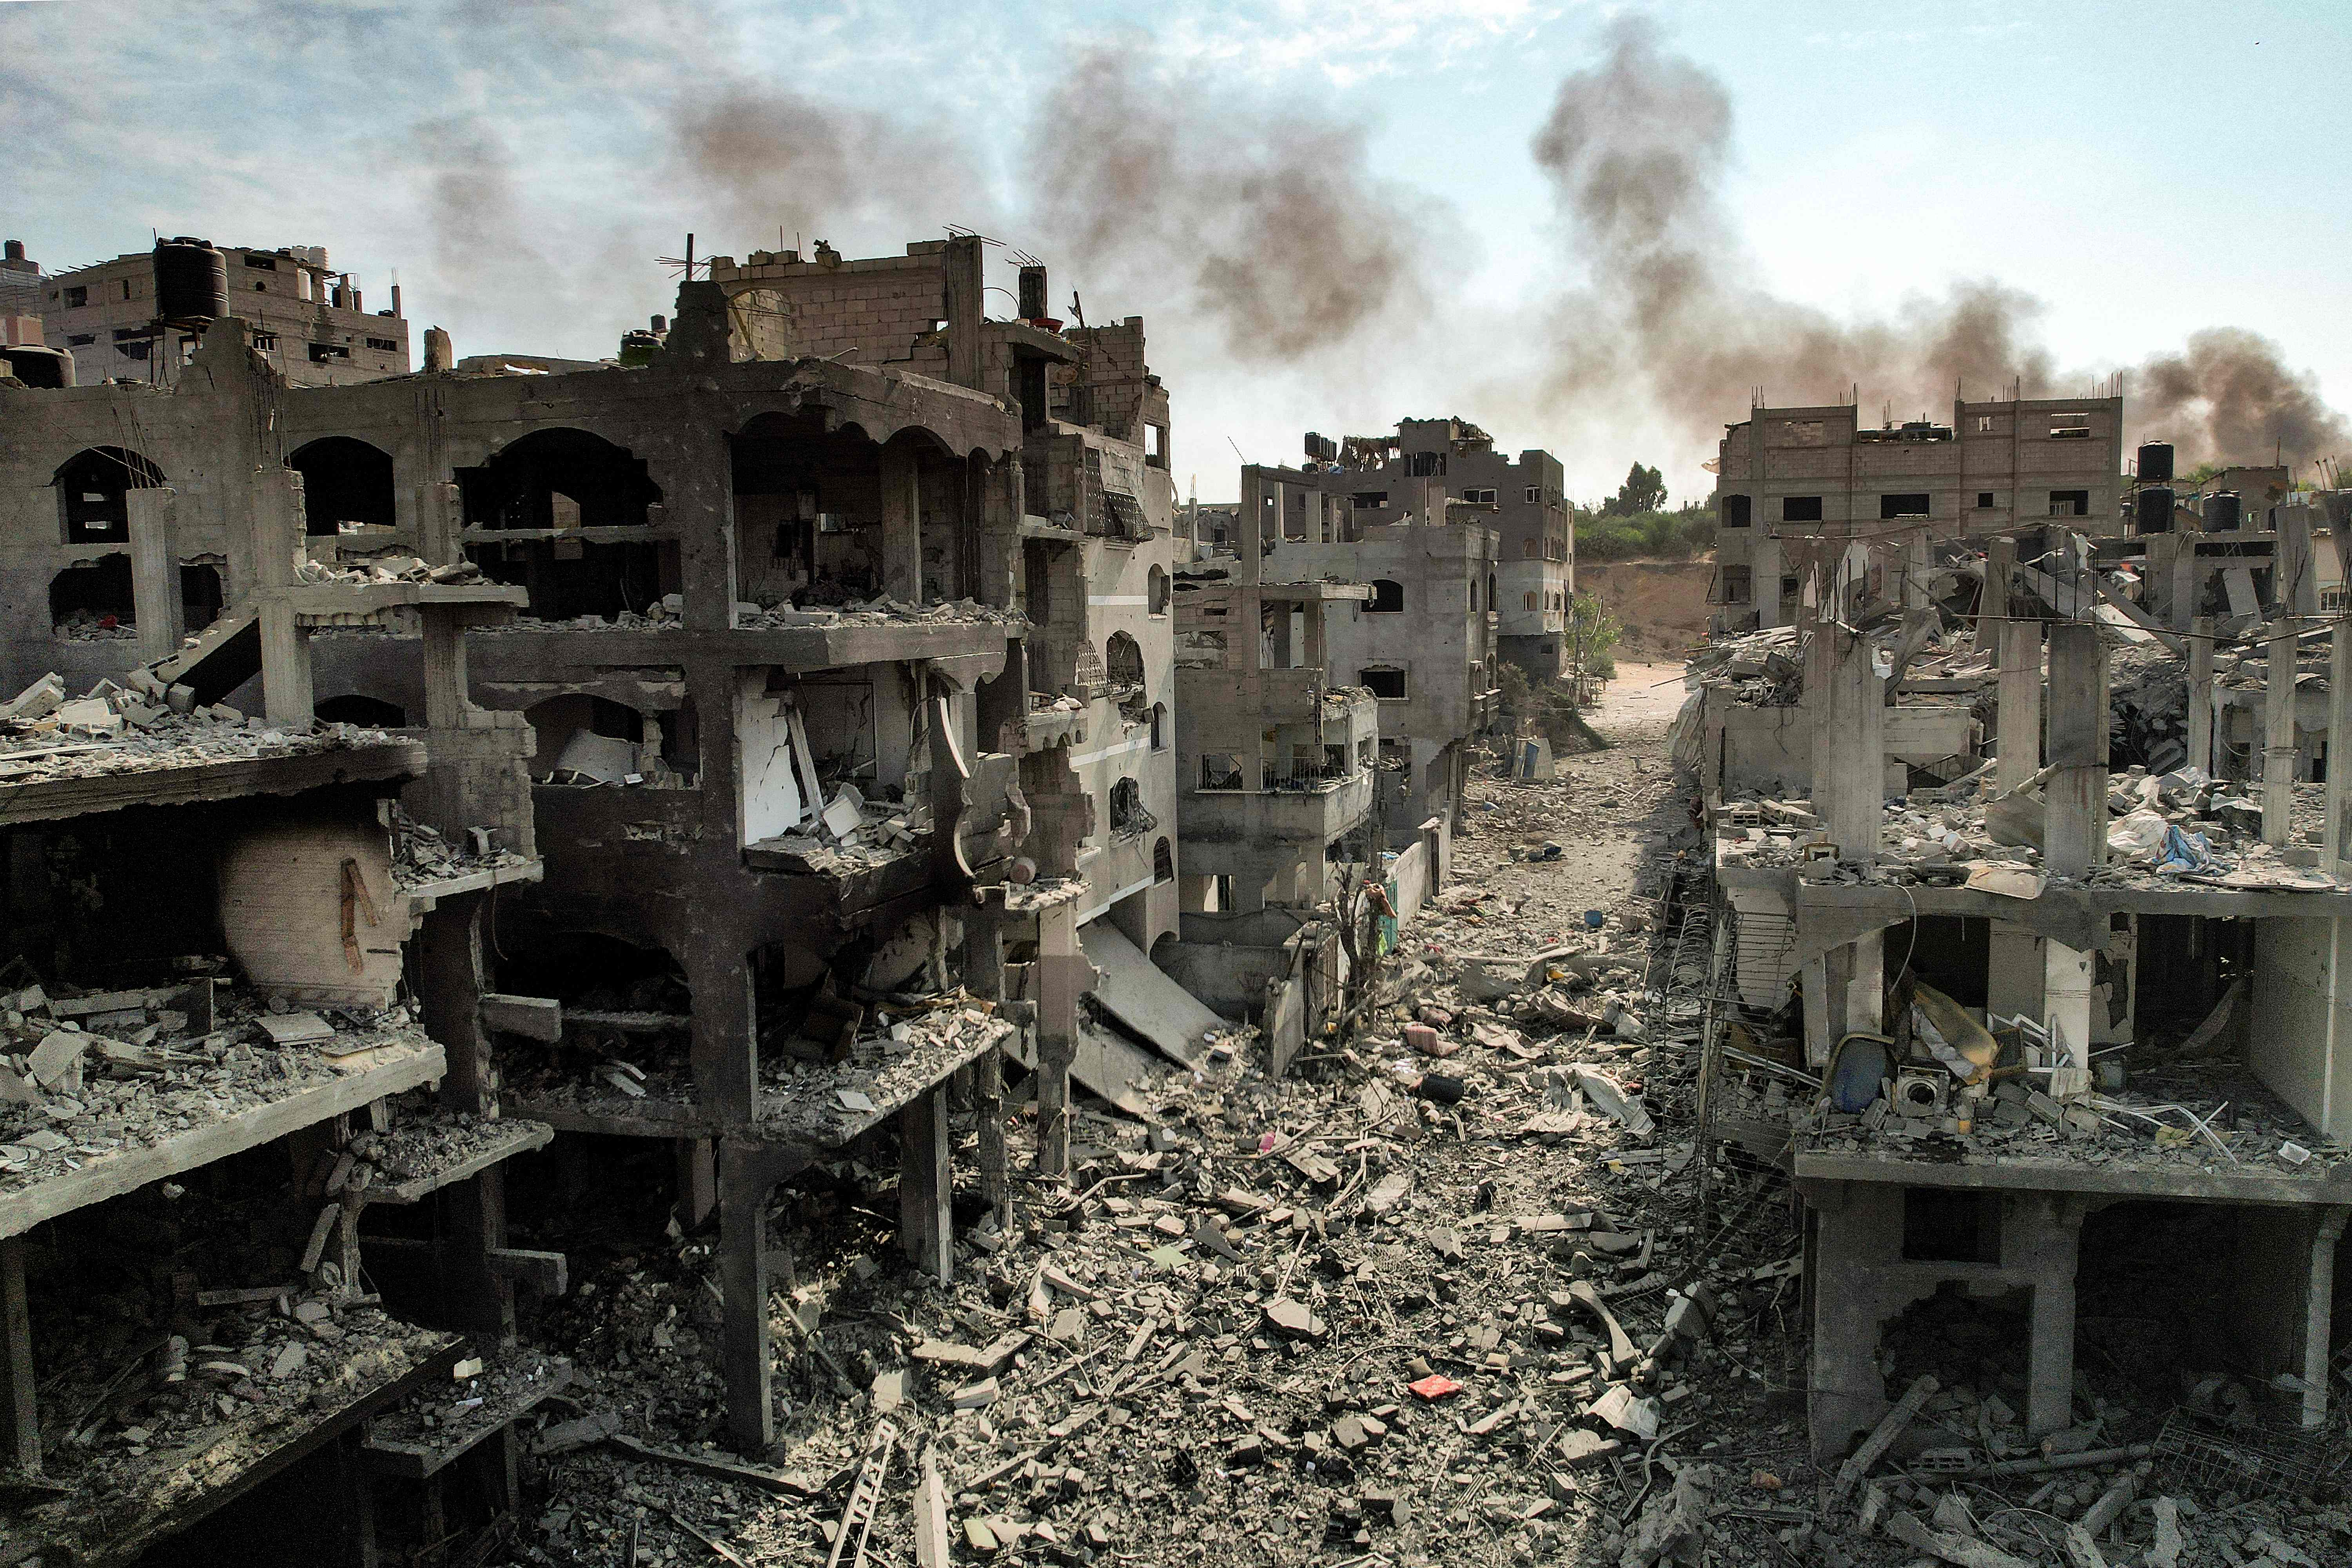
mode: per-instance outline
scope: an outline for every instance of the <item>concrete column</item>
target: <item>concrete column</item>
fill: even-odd
[[[765,1214],[773,1182],[756,1147],[731,1138],[719,1141],[718,1162],[718,1199],[720,1216],[721,1347],[729,1434],[738,1450],[757,1455],[774,1442],[768,1306],[771,1281]]]
[[[37,1385],[25,1266],[26,1237],[20,1235],[0,1239],[0,1334],[5,1334],[5,1344],[0,1344],[0,1380],[5,1380],[5,1389],[0,1392],[0,1456],[19,1475],[38,1476],[42,1468],[42,1446],[38,1427]]]
[[[1830,983],[1826,958],[1816,958],[1802,964],[1801,987],[1808,1067],[1817,1072],[1825,1068],[1836,1043],[1829,999]]]
[[[279,599],[267,599],[261,606],[259,629],[266,720],[273,725],[297,729],[308,728],[313,719],[314,701],[308,630],[299,626],[292,607]]]
[[[1068,1116],[1070,1069],[1076,1050],[1077,997],[1094,984],[1095,973],[1080,952],[1073,904],[1065,903],[1040,912],[1038,945],[1037,1077],[1038,1135],[1036,1167],[1040,1173],[1058,1176],[1067,1170],[1070,1132]]]
[[[183,608],[170,544],[172,491],[163,488],[132,489],[126,494],[135,618],[142,661],[152,662],[168,657],[177,648],[183,629]]]
[[[899,1188],[901,1247],[919,1270],[946,1285],[953,1283],[950,1156],[951,1143],[946,1088],[943,1084],[915,1097],[899,1111],[898,1123],[902,1151]]]
[[[1812,1346],[1808,1384],[1809,1427],[1816,1458],[1833,1458],[1885,1415],[1888,1406],[1875,1357],[1886,1318],[1899,1310],[1909,1293],[1885,1266],[1890,1254],[1899,1258],[1902,1232],[1901,1189],[1889,1184],[1851,1183],[1809,1188],[1805,1197],[1817,1225],[1808,1265],[1813,1319]]]
[[[677,955],[687,972],[691,999],[691,1053],[696,1099],[700,1110],[729,1126],[748,1126],[756,1118],[758,1063],[753,983],[747,953],[740,947],[741,936],[722,923]],[[706,763],[702,777],[709,778],[716,769]]]
[[[2196,543],[2200,535],[2198,531],[2181,531],[2176,534],[2177,542],[2174,548],[2171,584],[2173,630],[2183,631],[2189,630],[2200,610],[2203,586],[2203,578],[2196,551]]]
[[[2108,722],[2104,688],[2104,656],[2094,622],[2053,622],[2050,629],[2049,709],[2046,757],[2054,771],[2045,788],[2044,861],[2053,874],[2078,879],[2105,858]]]
[[[2296,752],[2294,731],[2297,647],[2290,621],[2275,621],[2268,644],[2268,664],[2265,693],[2262,828],[2264,844],[2284,847],[2291,842]]]
[[[2003,623],[1999,643],[1998,750],[1997,787],[2006,791],[2024,784],[2041,768],[2042,689],[2042,626],[2037,621],[2013,620]]]
[[[1930,604],[1929,583],[1932,557],[1927,531],[1922,528],[1906,541],[1903,603],[1906,609],[1925,608]]]
[[[1809,688],[1818,672],[1823,699],[1816,710],[1817,727],[1814,739],[1815,798],[1842,859],[1867,864],[1874,862],[1885,800],[1884,682],[1874,671],[1870,641],[1823,622],[1816,625],[1808,676]]]
[[[903,440],[885,444],[880,458],[882,590],[887,596],[910,603],[920,603],[922,555],[919,495],[919,474],[917,455],[912,446]]]
[[[2090,1063],[2093,953],[2069,947],[2054,940],[2043,941],[2043,1016],[2052,1032],[2053,1047],[2063,1046],[2063,1059],[2057,1064],[2087,1072]]]
[[[2215,689],[2214,655],[2214,619],[2209,616],[2194,616],[2188,636],[2189,673],[2187,696],[2189,766],[2202,769],[2210,776],[2214,767]],[[2336,640],[2340,647],[2344,634],[2339,630]]]
[[[2325,855],[2337,876],[2345,875],[2341,863],[2352,858],[2352,834],[2347,834],[2347,807],[2352,807],[2352,621],[2337,621],[2331,640]]]
[[[1760,521],[1755,524],[1758,531],[1751,548],[1751,595],[1757,610],[1759,629],[1770,629],[1785,624],[1780,605],[1780,580],[1782,574],[1782,550],[1780,536],[1764,530]]]
[[[2333,1342],[2333,1284],[2336,1253],[2352,1211],[2343,1206],[2330,1206],[2320,1211],[2313,1239],[2305,1305],[2302,1426],[2314,1430],[2326,1424],[2328,1389],[2331,1380],[2330,1358]]]
[[[714,1141],[708,1138],[684,1138],[673,1140],[676,1171],[677,1204],[681,1226],[691,1230],[704,1222],[717,1205],[717,1164]]]
[[[2008,585],[2016,563],[2016,542],[2007,538],[1997,538],[1987,541],[1987,569],[1977,626],[1975,647],[1980,651],[1991,651],[1997,666],[2000,662],[2002,629],[2008,619]]]
[[[2011,921],[1992,920],[1989,929],[1988,1013],[2006,1017],[2022,1016],[2038,1021],[2045,1018],[2043,983],[2045,962],[2041,939],[2028,929]]]
[[[2033,1272],[2026,1420],[2029,1437],[2039,1438],[2071,1426],[2075,1328],[2075,1276],[2079,1255],[2079,1233],[2085,1214],[2079,1200],[2038,1193],[2014,1201],[2009,1217],[2018,1221],[2016,1245],[2028,1255],[2017,1262]]]
[[[948,379],[959,385],[978,390],[989,390],[984,386],[983,310],[983,275],[982,241],[974,236],[950,237],[942,254],[942,307],[948,325]]]

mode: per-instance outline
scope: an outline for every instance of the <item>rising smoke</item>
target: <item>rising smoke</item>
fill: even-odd
[[[1709,437],[1756,396],[1784,405],[1846,402],[1855,384],[1907,407],[1933,407],[1958,386],[1970,397],[2057,395],[2089,384],[2092,372],[2060,374],[2037,332],[2042,306],[2033,297],[1989,279],[1954,284],[1942,299],[1911,299],[1893,319],[1848,321],[1769,293],[1732,224],[1721,192],[1732,146],[1730,100],[1722,82],[1694,61],[1664,52],[1653,23],[1626,17],[1611,25],[1601,62],[1566,77],[1532,152],[1550,180],[1573,260],[1589,269],[1590,283],[1563,301],[1545,402],[1570,409],[1592,388],[1645,387],[1657,412],[1686,439]],[[2125,382],[2127,413],[2140,435],[2173,440],[2183,461],[2252,460],[2281,443],[2290,461],[2334,451],[2345,443],[2345,423],[2321,402],[2312,381],[2285,368],[2274,345],[2249,332],[2222,328],[2195,334],[2184,353],[2155,355]]]
[[[715,200],[725,232],[744,235],[763,249],[774,235],[780,248],[790,245],[777,231],[814,240],[835,225],[859,223],[886,231],[935,233],[945,217],[966,223],[985,220],[971,195],[985,187],[964,148],[946,132],[900,122],[887,115],[823,103],[785,89],[739,80],[710,96],[682,94],[667,115],[671,174]]]
[[[1032,123],[1026,173],[1037,182],[1033,216],[1042,234],[1082,273],[1139,293],[1181,279],[1194,307],[1215,320],[1234,357],[1258,363],[1307,357],[1418,305],[1430,266],[1433,204],[1423,195],[1371,175],[1363,128],[1240,98],[1195,79],[1147,80],[1139,47],[1104,45],[1081,52],[1043,101]]]

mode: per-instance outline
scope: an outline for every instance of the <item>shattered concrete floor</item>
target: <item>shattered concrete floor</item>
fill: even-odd
[[[944,1289],[915,1276],[895,1250],[890,1151],[856,1152],[778,1195],[771,1221],[785,1263],[772,1312],[780,1442],[757,1458],[721,1448],[714,1247],[666,1217],[667,1152],[651,1144],[517,1176],[517,1213],[563,1216],[520,1243],[570,1251],[575,1288],[535,1325],[544,1348],[571,1358],[574,1380],[526,1424],[532,1505],[510,1560],[551,1563],[824,1563],[849,1510],[842,1562],[864,1561],[1392,1565],[1454,1563],[1888,1565],[1928,1561],[2062,1563],[2067,1521],[2107,1506],[2107,1563],[2340,1561],[2342,1516],[2225,1493],[2175,1506],[2104,1504],[2126,1467],[1967,1483],[1885,1479],[1824,1512],[1825,1477],[1806,1458],[1799,1247],[1784,1182],[1735,1156],[1714,1172],[1709,1221],[1667,1037],[1654,1068],[1640,994],[1658,895],[1698,842],[1664,758],[1673,671],[1629,667],[1594,718],[1612,749],[1570,759],[1546,785],[1479,779],[1448,889],[1408,930],[1380,1005],[1353,1037],[1313,1042],[1289,1079],[1270,1082],[1244,1058],[1163,1092],[1151,1124],[1082,1115],[1068,1184],[1016,1181],[1013,1224],[998,1233],[960,1190],[958,1283]],[[2003,1405],[1989,1371],[1983,1393],[1947,1387],[1927,1415],[1976,1421],[1990,1456],[2032,1450],[1995,1430]],[[881,1486],[861,1524],[854,1479],[870,1463]],[[1032,1148],[1026,1119],[1013,1129],[1016,1170]]]

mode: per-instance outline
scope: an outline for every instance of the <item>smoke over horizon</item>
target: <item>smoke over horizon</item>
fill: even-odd
[[[1338,344],[1426,300],[1433,200],[1371,173],[1364,128],[1301,110],[1258,104],[1194,81],[1147,82],[1139,47],[1100,45],[1080,53],[1034,110],[1025,143],[1041,184],[1030,198],[1032,222],[1069,248],[1069,259],[1125,287],[1183,278],[1195,305],[1219,324],[1229,353],[1250,362],[1300,359]]]
[[[985,184],[968,149],[943,127],[921,127],[884,113],[823,102],[795,92],[737,79],[712,94],[681,94],[664,115],[669,141],[665,174],[709,194],[719,204],[719,222],[758,236],[758,248],[769,248],[767,234],[780,228],[814,241],[820,224],[857,220],[920,224],[916,213],[945,189],[982,190]],[[793,242],[779,235],[779,247]]]
[[[1731,98],[1720,79],[1693,60],[1664,50],[1658,27],[1644,17],[1622,17],[1608,27],[1601,60],[1565,77],[1531,153],[1551,182],[1570,261],[1590,274],[1583,287],[1565,289],[1553,307],[1558,342],[1537,405],[1571,414],[1589,387],[1639,384],[1676,437],[1706,443],[1759,398],[1781,405],[1847,403],[1855,385],[1867,399],[1931,408],[1958,387],[1971,396],[2058,396],[2108,372],[2062,370],[2040,336],[2041,300],[1991,278],[1953,283],[1940,298],[1910,296],[1891,317],[1846,320],[1769,292],[1732,218],[1722,190],[1733,149]],[[2221,326],[2192,332],[2183,352],[2152,353],[2123,381],[2130,438],[2171,439],[2183,461],[2250,460],[2273,447],[2297,462],[2344,446],[2347,424],[2320,398],[2315,377],[2288,369],[2276,344],[2251,331]]]

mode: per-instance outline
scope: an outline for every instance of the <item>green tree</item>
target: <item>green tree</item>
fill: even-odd
[[[1603,517],[1632,516],[1661,510],[1665,502],[1667,492],[1661,470],[1654,467],[1645,467],[1637,461],[1632,465],[1626,479],[1616,495],[1602,503],[1600,513]]]
[[[1571,598],[1566,630],[1571,672],[1577,676],[1606,680],[1616,674],[1612,652],[1622,635],[1622,626],[1592,594],[1580,591]]]

